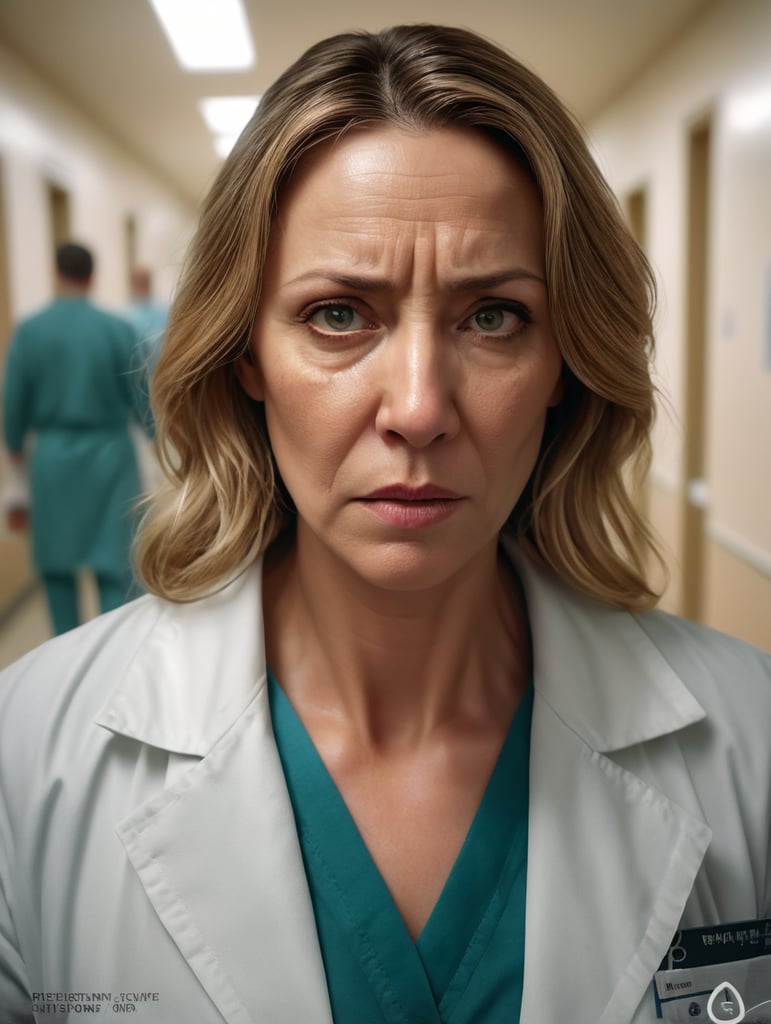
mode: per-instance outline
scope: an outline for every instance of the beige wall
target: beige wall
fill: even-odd
[[[0,169],[2,173],[5,233],[4,242],[8,258],[10,308],[13,319],[26,314],[51,297],[52,238],[47,195],[48,183],[61,187],[70,195],[72,236],[93,247],[98,260],[94,292],[96,300],[109,307],[122,307],[128,299],[124,235],[126,217],[133,216],[137,225],[137,256],[155,270],[160,299],[170,296],[196,212],[174,190],[148,172],[135,158],[56,92],[15,55],[0,45]]]
[[[704,586],[701,619],[771,650],[771,368],[768,351],[771,341],[771,6],[766,0],[727,0],[717,3],[589,128],[597,158],[621,199],[644,187],[647,211],[646,248],[658,275],[661,297],[658,319],[658,377],[666,398],[654,441],[651,512],[653,522],[671,550],[673,583],[664,605],[681,611],[682,526],[686,496],[683,440],[687,390],[686,357],[687,309],[688,141],[691,128],[707,115],[712,121],[711,175],[705,315],[706,406]]]
[[[711,541],[707,548],[706,574],[707,578],[705,620],[718,625],[723,631],[738,636],[766,650],[771,651],[771,637],[769,633],[769,606],[771,602],[771,587],[768,574],[755,568],[748,560],[717,541]]]

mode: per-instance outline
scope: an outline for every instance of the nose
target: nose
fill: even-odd
[[[457,377],[456,358],[451,341],[440,336],[440,332],[421,326],[395,332],[384,347],[382,364],[378,369],[382,375],[380,383],[380,402],[376,417],[376,428],[382,436],[392,441],[400,439],[415,449],[425,448],[437,441],[452,438],[461,425],[457,405]]]

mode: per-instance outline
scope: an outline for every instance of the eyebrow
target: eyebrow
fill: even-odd
[[[309,271],[287,282],[287,286],[293,286],[309,280],[323,280],[356,291],[367,292],[386,291],[393,287],[393,283],[386,278],[341,274],[319,269]],[[484,290],[515,281],[522,280],[533,280],[543,285],[547,284],[542,276],[524,268],[511,268],[495,274],[464,277],[450,283],[448,287],[452,292],[477,291]]]
[[[520,280],[532,280],[544,285],[546,282],[542,276],[523,268],[515,268],[492,275],[470,276],[451,283],[449,287],[453,291],[468,291],[483,290],[487,288],[493,288],[499,285]]]

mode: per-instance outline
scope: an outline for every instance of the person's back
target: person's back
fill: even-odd
[[[50,305],[21,324],[16,335],[23,346],[21,357],[34,373],[34,387],[30,388],[29,428],[37,431],[53,428],[125,429],[132,409],[132,381],[128,375],[135,339],[134,332],[119,318],[98,308],[85,296],[58,297]]]
[[[67,245],[57,250],[58,295],[47,307],[20,323],[10,345],[6,376],[5,433],[12,460],[21,464],[27,442],[33,438],[30,471],[34,563],[43,577],[55,632],[62,632],[78,624],[76,573],[89,568],[97,577],[102,611],[123,603],[131,588],[129,552],[133,531],[132,508],[140,491],[136,457],[128,426],[133,416],[141,416],[142,408],[133,362],[137,341],[135,330],[124,319],[97,308],[89,298],[93,261],[83,246]]]

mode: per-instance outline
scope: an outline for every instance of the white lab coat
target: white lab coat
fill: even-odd
[[[114,1005],[147,994],[130,1019],[164,1024],[332,1024],[322,965],[293,817],[272,733],[266,691],[259,562],[218,595],[184,606],[145,597],[45,645],[0,677],[0,1021],[31,1021],[27,991],[45,996],[103,994],[100,1019],[126,1019]],[[656,1019],[650,981],[678,927],[770,916],[769,839],[771,832],[771,659],[736,641],[659,614],[630,615],[581,596],[519,559],[532,627],[535,659],[523,1024],[648,1024]]]

